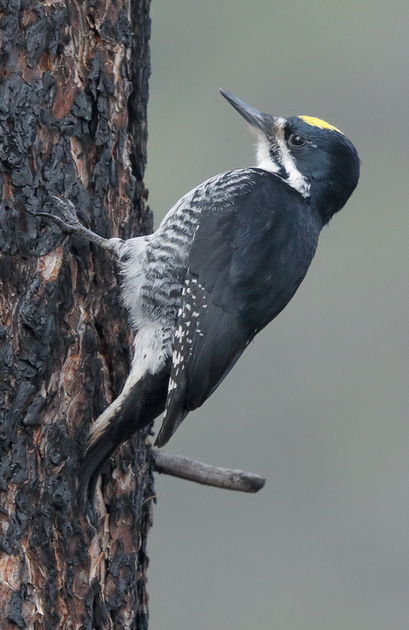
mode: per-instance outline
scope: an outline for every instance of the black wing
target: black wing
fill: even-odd
[[[310,209],[302,197],[274,175],[255,169],[250,169],[252,185],[239,192],[230,205],[224,204],[221,210],[210,201],[203,211],[190,253],[188,270],[183,290],[183,297],[178,319],[167,402],[163,424],[156,441],[160,447],[167,442],[189,412],[203,404],[226,376],[255,335],[284,308],[295,292],[305,274],[315,249],[315,243],[311,255],[298,243],[305,219],[310,222]]]

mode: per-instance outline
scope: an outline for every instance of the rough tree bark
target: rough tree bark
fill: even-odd
[[[146,553],[153,485],[144,435],[137,436],[120,449],[98,488],[97,506],[101,516],[97,530],[90,527],[75,505],[81,450],[91,423],[119,392],[129,369],[131,338],[126,316],[118,300],[117,271],[110,255],[79,238],[64,236],[58,228],[35,217],[50,195],[66,196],[74,202],[84,223],[103,236],[128,236],[151,231],[151,217],[144,203],[143,175],[146,156],[146,114],[149,68],[149,0],[0,0],[0,191],[0,372],[0,628],[65,629],[147,628]]]

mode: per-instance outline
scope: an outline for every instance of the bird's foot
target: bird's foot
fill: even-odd
[[[81,224],[78,218],[74,204],[70,201],[66,199],[61,199],[53,195],[49,199],[49,203],[53,204],[60,214],[56,215],[44,212],[37,212],[35,216],[40,216],[51,220],[64,232],[81,236],[92,242],[97,244],[105,249],[114,251],[117,243],[119,239],[106,239],[98,235]]]
[[[35,213],[39,216],[47,218],[56,223],[61,230],[65,232],[70,233],[87,236],[84,232],[86,229],[79,221],[75,207],[71,201],[59,198],[55,196],[51,196],[48,201],[59,211],[59,216],[44,212]]]

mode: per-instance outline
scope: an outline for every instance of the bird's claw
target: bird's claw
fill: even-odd
[[[37,212],[36,215],[37,216],[43,217],[51,220],[63,231],[69,233],[75,233],[77,230],[71,225],[62,220],[61,218],[55,215],[53,215],[49,213],[41,212]]]
[[[68,200],[63,200],[55,196],[50,196],[50,202],[56,206],[61,216],[51,214],[44,212],[38,212],[37,215],[51,220],[58,225],[59,228],[65,232],[70,233],[75,233],[79,234],[83,233],[84,229],[78,218],[74,205]]]
[[[37,212],[36,215],[51,220],[64,232],[81,236],[91,242],[95,243],[99,246],[109,251],[116,251],[116,245],[119,239],[106,239],[96,234],[81,224],[78,218],[75,207],[72,202],[67,199],[61,199],[54,196],[49,196],[49,202],[57,208],[59,215],[55,215],[44,212]]]

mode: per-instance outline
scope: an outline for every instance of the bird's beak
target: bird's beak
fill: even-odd
[[[261,113],[238,98],[222,89],[219,90],[222,95],[238,112],[250,125],[253,128],[257,131],[261,131],[265,135],[272,131],[272,127],[276,127],[278,121],[275,117]]]

